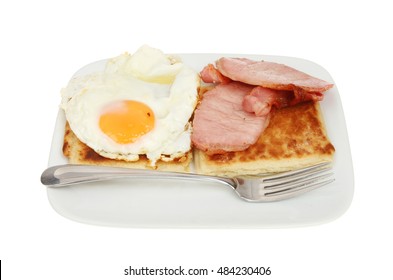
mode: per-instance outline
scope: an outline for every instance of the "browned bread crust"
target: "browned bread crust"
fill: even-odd
[[[152,169],[147,158],[145,156],[141,155],[138,161],[132,162],[106,158],[101,156],[92,149],[80,141],[72,131],[66,122],[63,149],[63,154],[69,159],[69,163],[76,164],[100,165],[146,169]],[[160,170],[182,172],[188,172],[190,167],[190,163],[192,159],[192,152],[190,152],[184,156],[173,161],[168,161],[159,160],[155,169]]]

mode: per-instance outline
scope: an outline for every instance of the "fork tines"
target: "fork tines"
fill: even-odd
[[[303,189],[309,190],[315,188],[325,185],[334,181],[332,168],[331,163],[326,162],[317,165],[297,170],[286,172],[280,174],[274,175],[269,176],[262,179],[265,191],[265,195],[289,194],[291,192],[298,192]]]

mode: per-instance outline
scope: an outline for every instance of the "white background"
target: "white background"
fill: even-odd
[[[393,24],[388,1],[200,1],[105,1],[61,1],[2,1],[0,5],[0,67],[1,71],[0,102],[1,139],[0,252],[3,279],[125,279],[123,269],[129,266],[172,267],[197,267],[216,269],[220,266],[270,266],[272,271],[271,279],[354,279],[358,278],[391,279],[392,225],[392,168],[388,166],[392,153],[391,121],[392,117],[392,57],[391,28]],[[124,229],[99,227],[76,223],[60,216],[53,210],[48,202],[45,189],[39,182],[40,174],[47,165],[53,129],[60,99],[59,92],[74,72],[87,63],[117,55],[125,51],[131,52],[145,43],[169,53],[215,52],[224,53],[251,53],[300,57],[316,62],[330,72],[340,93],[346,118],[355,171],[355,194],[351,207],[341,218],[324,225],[302,228],[258,230],[252,229],[226,230]],[[212,275],[204,278],[221,278]]]

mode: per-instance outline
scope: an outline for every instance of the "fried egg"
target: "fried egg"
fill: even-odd
[[[197,102],[197,91],[200,81],[198,73],[183,63],[179,58],[166,55],[159,50],[147,46],[143,46],[132,55],[126,53],[108,61],[103,71],[73,78],[62,92],[62,99],[61,106],[65,112],[66,118],[72,130],[79,139],[102,156],[109,158],[130,161],[137,161],[140,155],[146,155],[153,167],[159,159],[170,160],[180,157],[191,150],[191,126],[189,121]]]

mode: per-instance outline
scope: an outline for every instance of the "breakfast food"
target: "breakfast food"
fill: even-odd
[[[157,168],[157,162],[179,161],[190,156],[191,150],[191,131],[190,118],[196,105],[200,80],[197,72],[181,62],[179,58],[165,55],[160,51],[144,45],[132,55],[126,53],[108,61],[103,71],[73,78],[68,85],[62,92],[62,107],[71,130],[78,140],[102,157],[127,162],[145,162],[148,167]],[[81,161],[72,156],[71,161]]]
[[[216,61],[216,68],[211,64],[207,65],[201,72],[201,76],[204,81],[210,83],[221,83],[225,84],[232,81],[236,81],[255,86],[244,99],[243,106],[246,111],[254,113],[261,116],[269,113],[272,106],[279,108],[293,105],[310,100],[315,101],[322,101],[324,92],[333,87],[333,84],[309,75],[286,65],[272,62],[262,61],[255,61],[244,58],[231,58],[223,57]]]
[[[280,172],[291,170],[308,166],[323,162],[331,162],[333,159],[335,148],[330,142],[326,133],[319,103],[309,101],[304,103],[274,111],[271,115],[269,125],[259,137],[255,143],[251,145],[246,149],[241,151],[231,151],[223,153],[209,154],[199,149],[194,149],[194,160],[196,169],[199,173],[203,174],[227,176],[237,176],[246,174],[251,175]]]
[[[333,86],[332,84],[312,76],[283,64],[265,61],[255,61],[244,58],[230,58],[224,57],[216,61],[217,70],[223,75],[234,81],[240,81],[248,84],[253,85],[282,90],[286,90],[303,91],[319,93],[323,92],[329,89]]]
[[[221,58],[216,63],[216,67],[210,63],[201,72],[202,80],[207,83],[212,83],[216,85],[204,94],[194,114],[192,141],[196,148],[194,152],[196,170],[201,173],[215,175],[233,176],[245,174],[252,175],[266,173],[286,171],[311,165],[326,161],[332,161],[335,149],[328,139],[318,101],[323,100],[323,92],[331,88],[332,84],[311,76],[285,65],[262,61],[254,61],[242,58]]]
[[[65,129],[64,142],[62,150],[64,155],[68,158],[70,163],[75,164],[103,165],[108,166],[117,167],[149,169],[152,168],[149,159],[144,155],[140,155],[138,161],[130,161],[111,159],[100,155],[91,148],[78,139],[71,129],[67,122]],[[162,171],[189,172],[190,170],[190,164],[193,158],[193,154],[189,150],[184,156],[169,160],[160,160],[156,162],[154,169]]]
[[[318,101],[322,100],[325,92],[334,85],[285,65],[272,62],[250,60],[243,58],[221,58],[214,64],[209,64],[198,73],[175,56],[166,55],[162,51],[143,45],[133,55],[126,53],[107,61],[103,70],[74,77],[62,91],[61,108],[65,111],[66,120],[63,153],[71,163],[115,166],[137,168],[151,168],[159,170],[186,172],[192,171],[204,174],[229,176],[248,175],[284,171],[307,166],[325,161],[332,161],[335,150],[328,138]],[[201,87],[200,78],[205,83]]]
[[[251,86],[241,83],[233,82],[226,84],[220,84],[203,94],[203,98],[194,114],[192,141],[196,148],[209,154],[222,153],[229,151],[240,151],[255,143],[263,131],[269,125],[269,116],[260,116],[244,111],[242,107],[242,102],[245,96],[252,90]]]

